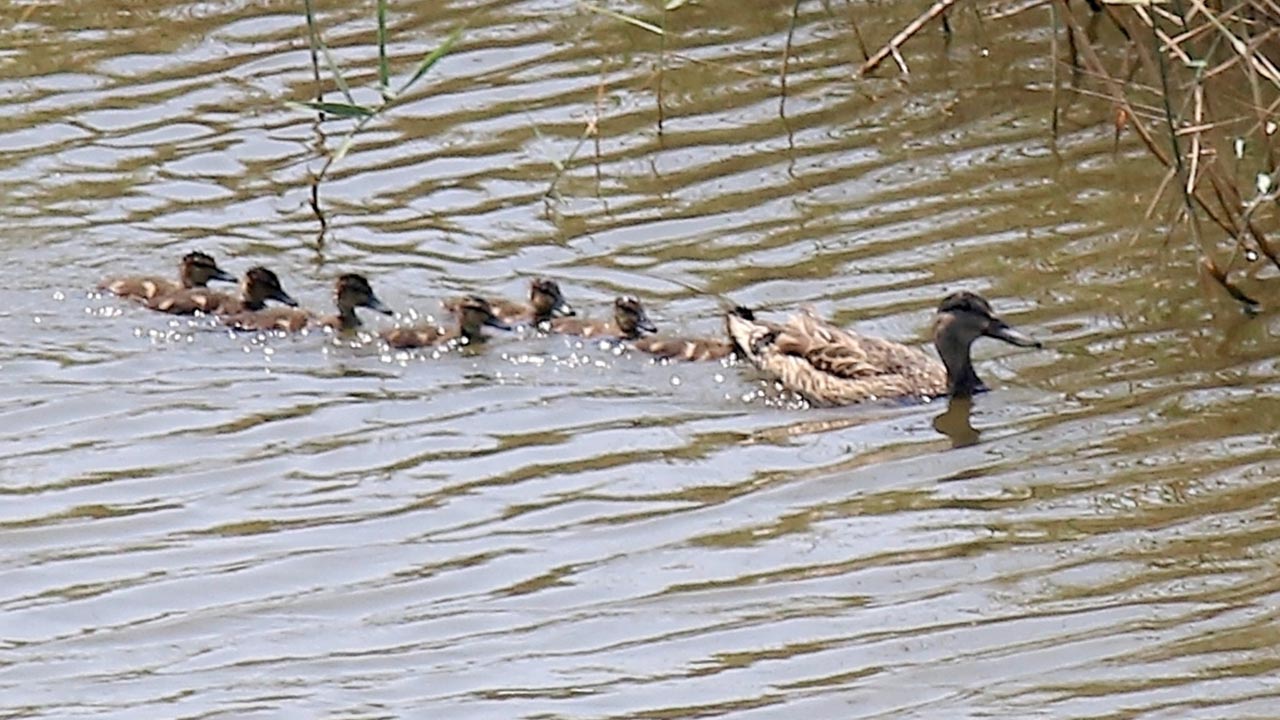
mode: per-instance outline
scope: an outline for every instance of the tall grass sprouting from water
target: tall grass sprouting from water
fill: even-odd
[[[405,81],[396,87],[392,88],[390,61],[387,50],[387,0],[377,0],[376,8],[378,63],[378,89],[381,102],[375,106],[363,105],[356,102],[341,68],[324,42],[319,29],[312,0],[304,0],[314,78],[316,83],[316,100],[297,105],[318,113],[317,123],[322,123],[328,118],[355,120],[335,150],[331,150],[322,139],[320,147],[325,160],[318,170],[312,174],[310,204],[320,224],[320,231],[317,237],[317,247],[322,247],[328,227],[328,222],[320,202],[320,186],[332,168],[349,153],[358,134],[368,125],[394,107],[460,39],[465,26],[457,28],[436,48],[425,54]],[[344,101],[325,101],[321,80],[320,64],[322,59]]]
[[[1230,5],[1196,0],[1177,0],[1161,3],[1110,0],[1101,10],[1127,40],[1130,58],[1116,59],[1097,51],[1075,15],[1060,13],[1085,69],[1102,84],[1098,95],[1113,104],[1117,133],[1131,129],[1166,169],[1159,190],[1146,210],[1149,217],[1166,197],[1200,252],[1200,268],[1251,313],[1260,305],[1229,278],[1235,270],[1252,277],[1267,262],[1280,270],[1280,256],[1266,229],[1279,227],[1280,169],[1276,144],[1280,98],[1280,7],[1271,0],[1244,0]]]
[[[1280,247],[1267,234],[1280,226],[1280,53],[1280,6],[1273,0],[1237,0],[1232,4],[1208,0],[1087,0],[1085,5],[1067,0],[1049,0],[1053,24],[1054,92],[1057,98],[1059,63],[1071,63],[1076,93],[1109,103],[1117,137],[1131,131],[1166,170],[1145,214],[1150,219],[1164,203],[1185,226],[1200,255],[1200,269],[1251,313],[1260,305],[1231,279],[1233,272],[1251,277],[1268,264],[1280,270]],[[896,35],[861,67],[864,75],[892,56],[903,74],[909,71],[897,50],[932,19],[940,16],[958,0],[936,0],[928,10]],[[1120,48],[1101,46],[1092,36],[1100,24],[1109,24],[1121,40]],[[1057,58],[1057,35],[1065,31],[1070,57]],[[993,2],[988,17],[998,17],[1003,11]],[[1052,126],[1056,135],[1058,116],[1056,102]]]

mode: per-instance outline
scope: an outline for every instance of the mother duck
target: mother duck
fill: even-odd
[[[988,301],[973,292],[963,291],[948,295],[939,306],[932,332],[941,363],[915,348],[891,341],[861,335],[834,326],[806,311],[792,317],[784,324],[763,323],[732,312],[725,317],[728,334],[745,358],[762,371],[778,379],[783,386],[820,405],[845,405],[891,398],[954,396],[967,396],[987,390],[973,369],[970,351],[973,342],[984,335],[1021,347],[1042,347],[1040,342],[1014,329],[993,312]]]

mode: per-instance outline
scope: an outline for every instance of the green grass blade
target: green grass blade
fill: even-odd
[[[379,54],[379,81],[384,100],[389,99],[388,95],[390,76],[389,62],[387,53],[386,6],[386,0],[377,0],[377,21],[378,27],[377,38]]]
[[[368,117],[375,114],[375,110],[364,106],[353,104],[326,102],[306,102],[304,103],[295,103],[296,106],[318,111],[337,117]]]
[[[349,104],[356,105],[353,98],[348,85],[340,69],[328,48],[321,39],[320,46],[323,55],[330,70],[334,77],[335,82]]]
[[[660,36],[665,35],[662,28],[643,20],[606,8],[588,2],[579,3],[588,10],[629,24]]]
[[[466,27],[465,24],[452,32],[443,43],[423,58],[414,74],[397,90],[397,96],[401,95],[429,71],[431,67],[448,53],[458,41]]]
[[[356,135],[360,130],[362,126],[357,126],[350,131],[344,139],[337,151],[332,157],[329,165],[335,165],[347,155],[353,146]]]

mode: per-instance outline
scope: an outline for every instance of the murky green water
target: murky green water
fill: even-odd
[[[598,718],[779,717],[1243,718],[1276,716],[1279,630],[1279,324],[1273,314],[1247,320],[1197,283],[1186,241],[1139,222],[1160,173],[1136,145],[1114,146],[1106,109],[1075,98],[1056,147],[1050,141],[1046,9],[995,22],[958,12],[951,48],[932,30],[906,48],[911,78],[851,79],[861,59],[853,28],[875,46],[919,10],[913,3],[803,3],[784,104],[777,79],[792,3],[699,3],[669,16],[659,133],[656,37],[564,2],[393,3],[394,62],[402,74],[464,20],[471,29],[424,90],[370,129],[323,190],[333,231],[319,254],[305,184],[317,137],[310,118],[283,105],[312,92],[300,3],[0,3],[0,330],[0,543],[0,717]],[[163,272],[193,247],[213,252],[233,272],[267,262],[303,304],[326,308],[336,274],[363,271],[394,308],[438,314],[438,298],[471,289],[518,296],[534,273],[558,277],[578,309],[602,316],[614,294],[637,293],[664,329],[717,333],[719,298],[786,311],[810,302],[841,323],[902,340],[923,341],[933,306],[949,290],[972,288],[1049,345],[1042,352],[979,345],[979,370],[994,388],[966,413],[934,405],[805,410],[762,402],[759,379],[742,367],[662,364],[561,338],[502,337],[478,353],[403,358],[326,339],[233,336],[206,321],[171,320],[88,292],[104,274]],[[365,102],[375,78],[370,7],[322,3],[325,30]],[[600,135],[573,151],[596,113]]]

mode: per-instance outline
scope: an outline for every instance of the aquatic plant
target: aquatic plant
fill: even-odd
[[[1117,146],[1122,133],[1131,132],[1166,169],[1158,189],[1145,210],[1149,221],[1167,198],[1174,218],[1171,228],[1184,224],[1200,255],[1200,269],[1249,312],[1256,312],[1261,304],[1230,279],[1233,272],[1255,275],[1263,258],[1280,270],[1280,250],[1268,237],[1267,229],[1280,225],[1280,163],[1275,139],[1280,126],[1280,69],[1273,58],[1280,58],[1280,8],[1271,0],[1243,0],[1231,5],[1200,0],[1087,0],[1088,21],[1066,0],[1048,0],[1054,29],[1051,36],[1054,106],[1051,124],[1056,139],[1059,115],[1060,66],[1071,66],[1072,92],[1111,103]],[[858,74],[870,73],[891,57],[903,74],[909,70],[898,49],[932,20],[942,17],[957,0],[938,0],[867,59]],[[1092,31],[1102,22],[1109,23],[1122,39],[1122,49],[1099,47]],[[1064,34],[1070,51],[1068,58],[1059,58],[1058,37]],[[1206,232],[1205,221],[1221,232]]]
[[[442,58],[452,50],[465,29],[465,24],[456,29],[436,48],[426,53],[406,80],[396,87],[392,88],[390,62],[387,50],[387,0],[377,0],[376,7],[378,62],[378,89],[381,103],[373,106],[356,103],[341,68],[325,43],[319,29],[312,0],[304,0],[316,94],[316,100],[295,105],[318,113],[317,124],[325,121],[327,117],[355,120],[335,151],[322,142],[321,151],[325,159],[319,170],[311,173],[310,205],[320,224],[320,230],[317,236],[317,247],[322,246],[329,224],[320,203],[319,188],[331,169],[349,153],[357,136],[365,127],[395,106],[428,72]],[[326,101],[321,76],[321,57],[343,99],[342,102]]]

